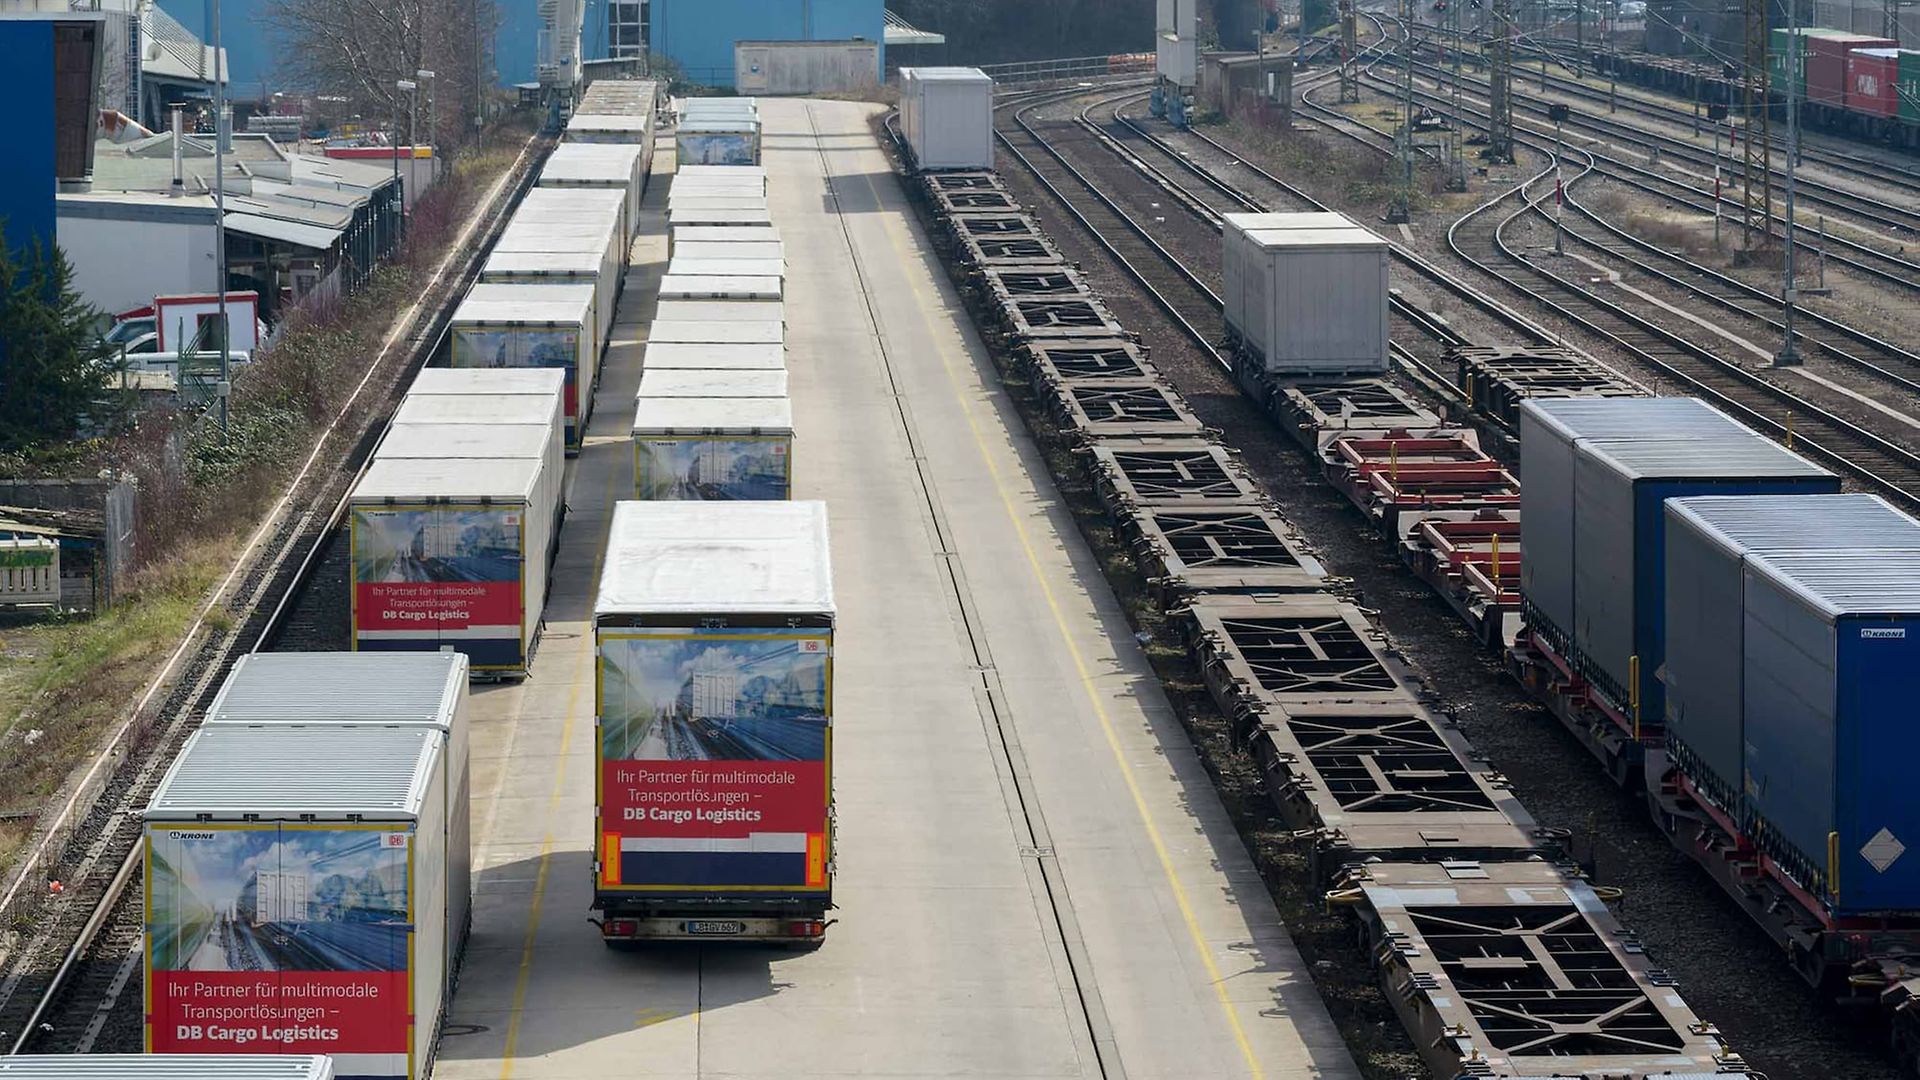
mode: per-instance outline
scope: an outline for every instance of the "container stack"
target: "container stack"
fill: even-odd
[[[598,80],[589,85],[564,132],[565,143],[628,144],[638,146],[640,151],[638,174],[643,185],[651,169],[657,116],[660,103],[660,86],[657,82],[640,80]]]
[[[761,123],[755,99],[744,97],[685,98],[681,104],[676,136],[676,160],[679,165],[759,165],[761,161]]]
[[[427,369],[403,400],[385,437],[350,497],[352,646],[357,651],[434,652],[448,647],[466,655],[474,672],[499,677],[524,677],[542,618],[548,570],[555,550],[563,507],[562,404],[565,375],[559,370]]]
[[[566,373],[567,446],[579,449],[590,412],[600,359],[608,339],[628,259],[635,199],[632,186],[617,185],[608,173],[603,186],[535,187],[522,199],[483,266],[481,278],[455,312],[451,326],[451,365],[456,368],[556,368]]]
[[[1521,587],[1526,621],[1539,648],[1550,649],[1636,730],[1657,732],[1664,716],[1664,684],[1660,681],[1668,639],[1663,598],[1671,575],[1667,564],[1665,500],[1685,496],[1830,494],[1840,491],[1837,476],[1757,434],[1698,399],[1621,397],[1528,400],[1520,408],[1521,457],[1527,472],[1521,495],[1522,548]]]
[[[714,164],[703,149],[690,164],[685,141],[668,200],[670,259],[643,359],[634,426],[636,498],[644,500],[781,500],[789,497],[794,419],[786,381],[784,313],[784,248],[768,210],[766,169],[757,163],[757,109],[751,99],[699,98],[684,103],[680,131],[701,118],[749,119],[755,126],[755,152],[750,163]]]

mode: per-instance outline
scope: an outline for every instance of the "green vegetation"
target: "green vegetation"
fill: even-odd
[[[84,303],[72,287],[72,268],[59,248],[36,242],[21,257],[0,244],[0,451],[29,451],[72,440],[90,417],[94,419],[116,372],[111,350],[98,338],[99,311]]]

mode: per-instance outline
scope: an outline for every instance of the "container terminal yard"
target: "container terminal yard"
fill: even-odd
[[[1920,362],[1901,316],[1828,299],[1906,296],[1913,166],[1898,106],[1849,120],[1845,48],[1898,75],[1897,37],[1781,37],[1840,97],[1810,106],[1799,210],[1769,200],[1789,151],[1765,155],[1727,216],[1757,249],[1816,228],[1822,288],[1769,293],[1763,256],[1731,266],[1651,238],[1622,194],[1720,222],[1722,149],[1702,158],[1668,65],[1526,41],[1540,96],[1512,102],[1502,43],[1434,11],[1344,12],[1345,34],[1293,37],[1276,57],[1203,56],[1191,0],[1164,2],[1150,79],[1130,57],[1061,65],[1053,83],[968,67],[901,66],[895,102],[674,94],[644,77],[560,75],[532,99],[546,117],[468,221],[350,400],[151,688],[141,714],[89,768],[36,905],[0,892],[0,1077],[766,1077],[1885,1078],[1920,1076],[1920,885],[1912,860],[1909,626],[1920,617]],[[1460,140],[1486,149],[1463,198],[1402,187],[1382,219],[1352,211],[1353,192],[1251,135],[1235,97],[1330,157],[1446,177]],[[1195,123],[1209,90],[1235,122]]]

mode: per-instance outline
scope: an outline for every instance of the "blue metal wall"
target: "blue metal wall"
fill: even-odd
[[[878,43],[884,40],[884,0],[651,0],[650,49],[678,62],[692,81],[729,88],[733,83],[735,41],[740,40],[827,40],[860,38]],[[880,64],[884,71],[884,44]]]
[[[275,78],[277,52],[280,47],[275,29],[268,18],[270,0],[222,0],[221,25],[223,44],[228,52],[230,94],[236,98],[252,98],[265,91],[287,90],[285,83]],[[501,22],[495,45],[500,85],[534,81],[539,24],[533,0],[495,0]],[[207,44],[212,42],[209,0],[159,0],[159,6]]]
[[[51,246],[55,241],[55,124],[53,24],[50,20],[0,20],[0,57],[6,57],[11,116],[8,159],[0,171],[0,239],[11,251],[26,248],[37,238]]]

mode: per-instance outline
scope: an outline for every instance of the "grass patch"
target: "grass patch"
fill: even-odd
[[[10,866],[44,805],[59,791],[71,768],[97,746],[104,733],[123,716],[160,663],[178,643],[208,592],[230,566],[243,543],[238,533],[194,546],[180,556],[148,567],[137,576],[133,601],[89,619],[73,618],[0,629],[0,692],[6,705],[0,707],[0,815],[0,865]]]

